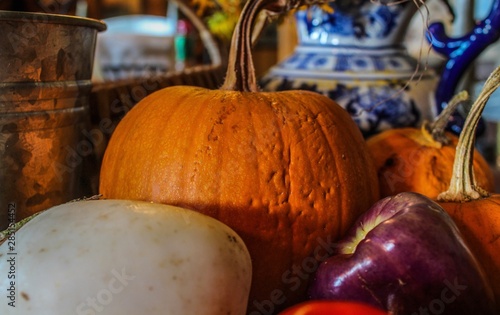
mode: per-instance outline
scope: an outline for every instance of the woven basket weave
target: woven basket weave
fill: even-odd
[[[212,64],[205,64],[188,67],[181,72],[172,71],[161,75],[141,78],[135,78],[104,82],[94,84],[90,96],[90,130],[87,134],[94,135],[93,144],[93,154],[87,159],[85,167],[88,171],[83,184],[89,188],[87,194],[96,194],[98,190],[98,176],[103,155],[113,130],[128,111],[143,98],[156,91],[170,86],[181,85],[197,86],[212,89],[217,89],[222,85],[226,68],[222,64],[220,50],[214,38],[200,18],[183,1],[175,0],[179,8],[197,29],[210,58]]]

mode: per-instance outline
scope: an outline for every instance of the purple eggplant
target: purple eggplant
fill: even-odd
[[[494,314],[494,303],[492,291],[480,265],[468,248],[453,220],[437,203],[422,195],[414,193],[403,193],[381,200],[359,218],[336,247],[336,253],[320,264],[310,285],[309,295],[311,299],[346,300],[364,302],[386,310],[393,315],[446,314],[461,315],[485,315]]]

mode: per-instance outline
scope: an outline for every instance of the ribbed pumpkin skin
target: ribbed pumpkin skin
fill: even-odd
[[[421,130],[416,128],[399,128],[385,131],[366,140],[378,174],[381,198],[407,191],[417,192],[435,200],[439,194],[448,188],[453,171],[453,165],[458,137],[450,133],[446,133],[451,143],[438,148],[433,141],[425,137]],[[479,186],[488,191],[494,191],[494,179],[493,174],[488,164],[477,150],[475,150],[473,166]]]
[[[478,260],[484,268],[494,292],[498,312],[500,312],[500,194],[492,194],[491,196],[481,199],[473,200],[461,203],[459,202],[438,202],[448,213],[453,218],[469,247]]]
[[[314,253],[324,255],[326,251],[320,246],[326,242],[336,240],[362,212],[367,210],[378,198],[378,186],[375,171],[360,131],[347,113],[333,101],[314,92],[296,91],[264,93],[225,91],[182,86],[164,88],[143,99],[127,114],[117,127],[106,150],[101,170],[100,193],[106,198],[119,198],[154,201],[194,209],[218,219],[232,228],[242,237],[252,256],[253,278],[250,303],[274,299],[275,292],[282,292],[276,310],[304,300],[307,282],[302,273],[308,273],[314,264],[304,259]],[[293,273],[292,265],[300,266],[300,277]]]

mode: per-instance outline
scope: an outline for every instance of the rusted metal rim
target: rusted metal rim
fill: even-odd
[[[73,108],[67,108],[55,110],[49,110],[30,112],[25,112],[3,113],[0,116],[0,120],[1,132],[5,134],[9,133],[33,131],[48,130],[69,126],[84,122],[86,117],[88,114],[88,109],[84,107],[77,107]]]
[[[9,100],[34,100],[34,95],[38,99],[50,99],[60,97],[65,97],[74,96],[82,92],[90,92],[92,84],[90,80],[82,80],[78,81],[66,81],[44,82],[24,82],[0,83],[0,101]]]
[[[0,83],[0,112],[3,115],[9,113],[37,111],[51,110],[55,110],[67,108],[72,108],[85,105],[81,102],[87,101],[86,97],[90,92],[92,86],[89,79],[84,81],[45,82],[6,83]]]
[[[93,28],[99,31],[103,31],[107,28],[106,24],[102,21],[94,19],[69,15],[55,14],[44,13],[36,12],[30,12],[10,11],[0,10],[0,21],[17,21],[25,23],[32,21],[34,23],[56,24],[60,24]]]

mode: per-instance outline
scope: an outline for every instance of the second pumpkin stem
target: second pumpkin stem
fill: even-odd
[[[448,124],[449,120],[451,116],[456,110],[461,103],[466,101],[470,98],[468,92],[464,90],[455,95],[448,103],[444,109],[437,117],[432,123],[424,123],[422,127],[424,132],[430,136],[432,140],[437,142],[441,145],[445,145],[449,143],[449,138],[445,134],[445,129]]]
[[[458,141],[453,168],[453,175],[450,184],[449,189],[438,196],[438,201],[455,202],[461,202],[478,199],[489,196],[489,192],[477,186],[474,174],[472,163],[475,145],[475,138],[476,130],[485,106],[493,92],[497,89],[500,84],[500,67],[497,67],[491,74],[486,81],[480,94],[472,106],[466,120]]]

